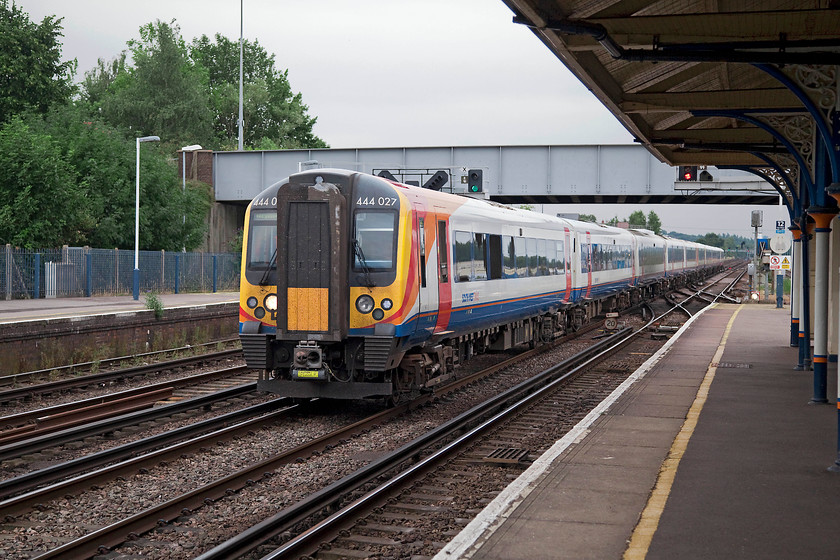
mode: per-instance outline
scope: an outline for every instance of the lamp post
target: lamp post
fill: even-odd
[[[182,154],[182,192],[186,193],[185,192],[186,182],[186,152],[192,152],[203,149],[201,145],[195,144],[193,145],[185,146],[181,148]],[[185,226],[185,215],[184,213],[182,222]],[[181,252],[185,252],[185,247],[183,247]]]
[[[238,126],[238,150],[243,151],[243,128],[244,124],[243,107],[243,69],[244,47],[244,0],[240,0],[240,40],[239,81],[239,103]]]
[[[140,143],[145,142],[158,141],[161,139],[157,136],[136,137],[136,176],[135,211],[135,253],[133,277],[133,300],[139,300],[139,283],[140,279],[139,270],[139,207],[140,185]]]

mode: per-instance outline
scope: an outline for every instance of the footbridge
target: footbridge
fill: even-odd
[[[312,168],[332,167],[393,176],[400,181],[432,186],[448,192],[467,192],[467,177],[470,170],[480,170],[479,196],[503,203],[518,204],[624,203],[725,204],[778,205],[780,197],[773,187],[762,179],[743,171],[711,167],[693,166],[691,180],[685,180],[679,169],[662,162],[641,145],[548,145],[544,146],[508,146],[318,149],[263,151],[213,152],[212,174],[216,200],[220,202],[246,204],[265,188],[293,173]],[[187,152],[187,169],[193,153]]]

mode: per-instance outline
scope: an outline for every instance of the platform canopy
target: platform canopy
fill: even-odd
[[[838,179],[837,148],[838,65],[840,61],[840,0],[503,0],[514,12],[514,23],[530,27],[540,40],[574,73],[657,159],[672,165],[709,165],[747,169],[772,181],[792,209],[799,202],[826,205],[824,187]]]

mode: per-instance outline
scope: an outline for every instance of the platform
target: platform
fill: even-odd
[[[147,310],[145,295],[141,294],[137,301],[131,295],[119,296],[99,296],[89,297],[0,300],[0,323],[4,323],[109,314]],[[218,292],[208,293],[156,294],[165,308],[202,306],[240,301],[238,292]]]
[[[58,365],[75,364],[133,355],[187,345],[199,344],[235,337],[238,332],[238,292],[157,294],[162,308],[149,308],[145,296],[136,301],[130,295],[117,296],[16,300],[0,300],[0,376],[14,375],[25,372],[52,368]]]
[[[798,350],[789,346],[790,311],[770,305],[720,305],[698,315],[604,404],[541,457],[442,550],[434,559],[522,560],[563,559],[837,558],[840,547],[840,475],[826,472],[836,456],[837,428],[835,364],[829,367],[829,405],[812,405],[813,372],[794,371]]]

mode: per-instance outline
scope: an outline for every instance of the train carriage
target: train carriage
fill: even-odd
[[[383,396],[393,401],[418,390],[428,390],[454,374],[454,366],[476,352],[548,341],[578,327],[605,311],[626,308],[640,299],[640,287],[655,286],[666,274],[666,239],[652,233],[579,222],[402,184],[366,174],[336,169],[319,169],[295,174],[266,189],[253,200],[246,213],[240,304],[240,334],[247,365],[261,371],[258,388],[292,397],[358,398]]]

